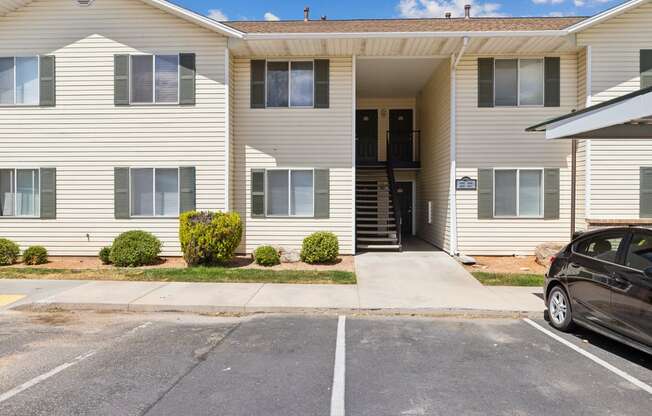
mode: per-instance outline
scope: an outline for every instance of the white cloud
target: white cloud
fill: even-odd
[[[538,4],[559,4],[564,2],[566,0],[532,0],[533,3]]]
[[[220,21],[225,21],[229,20],[227,16],[219,9],[212,9],[208,11],[208,17],[215,20]]]
[[[445,12],[451,12],[455,17],[464,16],[464,7],[467,3],[472,5],[471,14],[474,17],[505,16],[505,14],[500,12],[501,4],[497,3],[483,2],[477,2],[474,0],[400,0],[397,9],[401,17],[410,18],[444,17]]]
[[[587,5],[592,6],[598,4],[604,4],[609,2],[612,0],[574,0],[574,5],[577,7],[582,7]]]
[[[264,15],[264,20],[269,21],[279,21],[280,19],[279,17],[270,12],[266,12]]]

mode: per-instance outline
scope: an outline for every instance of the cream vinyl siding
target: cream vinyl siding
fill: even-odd
[[[450,90],[451,86],[450,73],[450,62],[446,61],[437,68],[419,95],[417,105],[420,121],[418,127],[421,131],[421,169],[418,173],[416,210],[417,216],[417,234],[422,238],[438,247],[449,250],[449,223],[450,216],[449,193],[450,165]],[[432,208],[432,222],[428,224],[428,204],[430,200]]]
[[[579,46],[592,46],[592,105],[638,90],[640,86],[639,60],[641,49],[652,49],[652,3],[647,3],[578,34],[577,41]],[[591,140],[591,208],[590,219],[637,219],[639,215],[639,198],[640,166],[652,166],[652,140]]]
[[[587,230],[585,201],[586,199],[586,169],[587,145],[586,140],[577,140],[577,149],[576,200],[576,230],[580,231]],[[587,61],[588,55],[585,47],[578,52],[577,73],[577,110],[581,109],[586,106],[587,98]]]
[[[477,56],[467,55],[460,61],[457,71],[457,179],[466,176],[477,178],[479,168],[560,168],[560,220],[526,219],[500,219],[478,220],[477,191],[458,191],[457,195],[459,248],[462,253],[474,255],[532,255],[535,247],[542,242],[563,242],[569,239],[570,209],[570,193],[571,143],[567,141],[545,141],[543,134],[525,132],[525,128],[550,118],[568,113],[577,106],[577,54],[561,55],[561,107],[551,108],[541,107],[477,108]],[[551,53],[546,56],[560,56]]]
[[[43,54],[56,54],[57,94],[56,108],[0,108],[0,167],[57,167],[57,220],[0,218],[1,234],[25,246],[42,243],[53,255],[96,255],[100,248],[109,244],[120,232],[136,229],[151,231],[163,241],[163,255],[180,255],[178,236],[178,220],[174,218],[114,220],[114,166],[163,167],[196,166],[197,209],[224,210],[224,137],[225,125],[224,62],[225,38],[134,0],[96,0],[88,7],[80,7],[72,0],[35,0],[23,8],[0,18],[0,56]],[[152,106],[115,107],[113,92],[113,54],[189,52],[196,54],[196,106]]]
[[[389,110],[393,110],[412,109],[415,128],[417,123],[416,98],[357,98],[357,109],[361,109],[378,110],[378,161],[387,161],[387,132],[389,129]],[[383,110],[386,111],[383,117]]]
[[[250,109],[250,60],[238,58],[235,62],[234,87],[234,160],[235,174],[233,181],[235,191],[234,208],[246,219],[242,250],[250,252],[260,245],[271,244],[292,248],[300,248],[303,239],[314,231],[332,231],[338,236],[341,252],[347,254],[353,253],[354,200],[353,175],[353,111],[354,99],[352,91],[353,83],[352,58],[331,58],[330,63],[330,109],[275,108]],[[251,218],[250,193],[251,169],[272,167],[313,168],[330,168],[330,219],[285,218]]]

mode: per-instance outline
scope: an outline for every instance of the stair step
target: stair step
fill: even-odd
[[[396,231],[357,231],[356,235],[363,236],[379,236],[377,237],[386,236],[394,240],[397,238],[396,233]]]
[[[382,242],[391,243],[396,243],[397,238],[379,237],[361,237],[355,239],[360,242],[373,243],[384,243]]]
[[[383,224],[378,223],[374,224],[357,224],[356,228],[365,229],[379,229],[383,228],[391,230],[392,229],[396,229],[396,225],[394,224]]]
[[[357,245],[358,249],[363,250],[380,250],[384,251],[395,250],[400,250],[401,246],[400,245],[392,244],[364,244],[362,245]]]
[[[374,223],[382,224],[385,223],[393,225],[395,224],[395,220],[393,216],[392,217],[386,216],[373,216],[369,217],[358,217],[356,221],[361,222],[369,223],[370,221],[374,221]]]

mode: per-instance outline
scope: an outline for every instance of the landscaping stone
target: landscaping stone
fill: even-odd
[[[280,254],[281,263],[295,263],[300,262],[300,250],[296,249],[288,249],[282,246],[273,246]]]
[[[543,243],[535,248],[535,252],[536,262],[541,265],[547,267],[550,263],[551,257],[557,254],[563,247],[563,245],[556,243]]]

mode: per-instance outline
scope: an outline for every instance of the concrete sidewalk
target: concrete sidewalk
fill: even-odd
[[[392,313],[515,313],[540,313],[544,308],[540,288],[484,287],[450,256],[422,242],[411,242],[403,253],[367,253],[356,256],[357,285],[317,285],[226,283],[175,283],[100,281],[0,280],[0,295],[21,295],[25,297],[9,305],[0,305],[0,310],[18,307],[48,307],[52,308],[159,312],[170,311],[205,313],[233,312],[244,313],[269,312],[330,311],[380,311]]]

